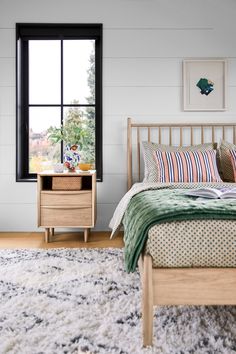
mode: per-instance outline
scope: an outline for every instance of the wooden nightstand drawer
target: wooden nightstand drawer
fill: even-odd
[[[45,206],[41,208],[41,226],[51,227],[49,226],[58,227],[85,227],[92,225],[92,207],[66,206]]]
[[[88,190],[84,190],[82,191],[42,191],[41,194],[41,206],[61,206],[65,205],[70,206],[68,205],[87,206],[91,206],[92,204],[92,192]]]

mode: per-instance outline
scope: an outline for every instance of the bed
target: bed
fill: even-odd
[[[142,297],[143,346],[152,345],[153,335],[153,306],[172,305],[236,305],[236,201],[232,199],[226,208],[222,200],[218,203],[212,201],[206,206],[197,206],[195,211],[189,213],[189,217],[185,218],[191,208],[192,201],[186,203],[186,209],[179,218],[178,201],[174,199],[168,206],[173,207],[171,220],[162,217],[166,214],[157,215],[162,221],[156,226],[150,218],[145,230],[147,237],[138,240],[138,245],[132,255],[132,264],[128,270],[134,270],[137,260],[141,277]],[[196,129],[200,136],[200,143],[204,144],[207,136],[208,142],[213,143],[220,137],[225,140],[228,133],[233,144],[236,139],[236,124],[229,123],[215,124],[145,124],[135,123],[128,117],[127,144],[128,193],[121,201],[111,221],[114,236],[119,227],[122,220],[126,231],[133,232],[135,238],[135,227],[142,228],[139,215],[132,225],[129,225],[131,219],[126,219],[127,209],[133,200],[141,210],[143,201],[137,199],[144,192],[147,203],[154,198],[153,204],[162,205],[162,200],[169,199],[172,195],[177,198],[184,198],[183,189],[200,187],[195,183],[184,184],[178,183],[155,183],[151,182],[132,184],[142,180],[141,148],[142,130],[146,130],[148,143],[152,138],[152,129],[158,136],[158,143],[162,144],[162,135],[163,129],[168,139],[168,143],[171,147],[178,133],[178,146],[182,147],[187,134],[191,147],[195,144]],[[192,253],[187,251],[195,250],[195,243],[188,239],[186,231],[195,229],[198,239],[198,246],[203,248]],[[236,187],[236,183],[224,183],[220,182],[205,184],[210,187]],[[175,250],[171,249],[173,242],[172,233],[178,235],[175,239]],[[146,215],[155,214],[158,208],[154,207]],[[136,218],[134,211],[130,210],[130,218]],[[146,204],[143,204],[143,214],[146,209]],[[137,156],[134,162],[134,152]],[[160,237],[157,242],[157,232]],[[204,256],[195,257],[199,254]],[[163,244],[168,238],[168,242]]]

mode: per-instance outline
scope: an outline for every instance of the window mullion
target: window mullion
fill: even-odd
[[[63,98],[64,100],[63,95],[63,39],[61,39],[61,127],[63,124]],[[63,141],[61,141],[61,161],[63,164]]]
[[[24,55],[24,61],[22,57],[22,61],[23,67],[22,73],[23,75],[21,79],[23,96],[23,103],[21,108],[22,110],[22,114],[25,118],[24,120],[25,126],[23,134],[25,136],[27,143],[29,140],[29,41],[27,40],[28,41],[23,41],[24,50],[22,54]],[[29,172],[29,147],[28,142],[27,144],[23,144],[22,148],[23,148],[26,159],[23,160],[23,167],[24,173],[28,174]]]

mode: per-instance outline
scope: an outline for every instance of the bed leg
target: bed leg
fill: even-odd
[[[148,255],[144,255],[143,260],[143,270],[142,293],[142,308],[143,330],[143,345],[144,347],[153,345],[152,344],[153,336],[153,290],[152,267],[152,260],[151,256]]]

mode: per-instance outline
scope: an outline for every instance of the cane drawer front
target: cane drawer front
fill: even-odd
[[[81,191],[42,191],[41,194],[41,206],[61,206],[65,205],[70,206],[78,206],[91,207],[92,203],[92,191],[88,190],[85,190]]]
[[[62,206],[41,206],[41,226],[50,227],[89,227],[93,226],[92,223],[92,208],[90,207],[71,206],[64,205]]]

